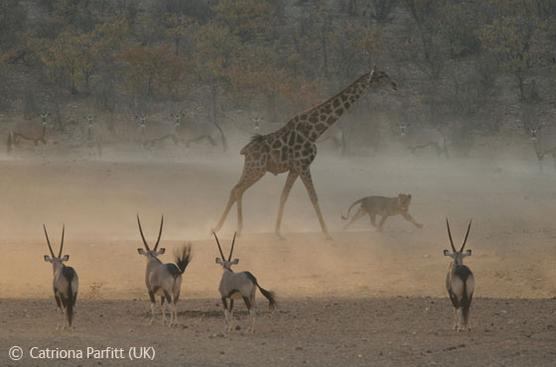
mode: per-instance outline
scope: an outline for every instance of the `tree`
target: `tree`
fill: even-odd
[[[152,97],[157,93],[164,91],[174,94],[178,92],[178,87],[185,77],[187,68],[184,59],[175,56],[168,45],[160,46],[131,46],[122,51],[120,55],[120,59],[124,64],[124,71],[126,78],[126,85],[133,95],[141,97]]]
[[[525,97],[525,79],[534,62],[534,51],[532,47],[535,35],[539,30],[540,25],[537,18],[530,11],[528,14],[510,15],[513,11],[511,7],[507,8],[505,2],[502,7],[497,8],[501,13],[493,19],[491,23],[484,26],[480,29],[479,34],[483,49],[495,58],[501,71],[512,74],[516,79],[519,92],[519,97],[522,101]]]

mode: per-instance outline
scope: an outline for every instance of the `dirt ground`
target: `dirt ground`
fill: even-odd
[[[313,166],[313,176],[323,211],[334,239],[328,242],[319,232],[318,223],[302,183],[296,183],[287,204],[283,228],[287,240],[279,240],[272,233],[284,176],[267,175],[244,195],[245,232],[238,241],[235,255],[241,259],[235,270],[251,270],[264,287],[276,291],[280,308],[271,315],[266,309],[264,299],[259,295],[257,333],[253,336],[244,333],[247,317],[240,304],[238,318],[241,328],[225,338],[221,333],[224,322],[217,291],[221,270],[214,262],[218,250],[209,235],[241,170],[240,155],[212,153],[194,154],[190,151],[142,152],[125,155],[108,151],[102,160],[52,159],[46,151],[38,151],[34,160],[20,157],[0,160],[2,203],[0,207],[0,250],[0,366],[94,365],[275,366],[291,365],[346,366],[552,366],[556,365],[556,203],[555,174],[548,163],[544,173],[539,173],[534,157],[497,155],[447,160],[426,154],[415,157],[409,155],[341,158],[332,153],[319,155]],[[193,244],[193,261],[184,276],[179,326],[174,329],[147,324],[148,301],[144,286],[144,259],[135,252],[140,245],[135,216],[139,212],[148,238],[154,239],[162,212],[166,216],[162,245],[168,250],[162,260],[172,262],[172,250],[188,240]],[[443,217],[450,217],[456,242],[461,241],[468,217],[474,219],[468,246],[474,254],[465,260],[475,274],[477,286],[471,313],[471,332],[458,334],[451,329],[452,311],[443,287],[449,261],[441,253],[448,246]],[[55,332],[57,316],[51,294],[52,267],[41,259],[47,251],[41,227],[44,222],[57,243],[63,222],[66,226],[65,250],[80,276],[80,292],[74,332]],[[116,360],[9,361],[6,350],[13,345],[64,348],[154,346],[157,352],[155,362],[124,362]],[[394,196],[400,191],[414,194],[410,212],[425,226],[421,231],[400,218],[389,218],[383,234],[371,230],[365,218],[345,232],[340,216],[354,200],[369,194]],[[226,244],[233,234],[236,213],[233,209],[221,236]]]

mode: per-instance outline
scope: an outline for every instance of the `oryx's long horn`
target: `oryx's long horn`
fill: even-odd
[[[43,223],[43,227],[47,243],[49,249],[52,257],[54,258],[55,256],[53,251],[51,245],[47,231],[46,227]]]
[[[456,251],[452,237],[449,222],[447,217],[446,219],[447,231],[449,236],[450,244],[452,248],[453,252],[457,252]]]
[[[216,240],[219,251],[221,255],[222,260],[226,261],[225,260],[225,257],[222,250],[219,240],[215,232],[214,231],[212,232]]]
[[[137,220],[140,233],[142,240],[147,251],[150,251],[150,249],[143,233],[141,224],[140,219],[138,213],[137,216]]]
[[[65,224],[64,223],[62,230],[61,241],[60,246],[59,253],[58,257],[60,258],[62,255],[63,248],[64,242],[65,226]]]
[[[234,248],[234,246],[236,238],[237,232],[234,232],[234,236],[232,241],[231,248],[228,259],[228,261],[231,261],[232,256]]]
[[[466,244],[470,230],[470,228],[472,223],[472,219],[470,219],[465,237],[463,243],[461,247],[460,252],[463,251],[464,248]]]
[[[162,232],[163,228],[164,217],[162,214],[161,221],[159,231],[158,237],[154,247],[154,251],[156,251],[160,242]]]

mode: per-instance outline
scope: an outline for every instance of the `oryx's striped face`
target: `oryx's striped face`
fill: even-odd
[[[141,255],[145,256],[148,258],[156,258],[161,255],[165,253],[165,248],[161,248],[156,250],[146,250],[142,248],[137,248],[137,252]]]
[[[532,141],[536,141],[538,136],[538,129],[535,127],[532,127],[528,128],[528,133]]]
[[[400,135],[403,137],[404,136],[407,134],[408,126],[408,124],[406,123],[400,123],[399,126]]]
[[[62,257],[54,257],[46,255],[44,255],[44,261],[52,263],[54,265],[60,265],[64,262],[68,261],[69,259],[69,255],[65,255]]]
[[[231,261],[223,260],[222,259],[217,257],[216,259],[216,263],[222,266],[223,268],[228,270],[232,270],[230,266],[235,265],[239,263],[239,259],[235,259]]]
[[[456,265],[462,265],[463,263],[463,258],[469,256],[471,256],[472,252],[469,248],[468,250],[467,250],[463,252],[455,251],[457,252],[452,252],[448,250],[444,250],[443,254],[446,256],[451,257]]]
[[[174,120],[174,126],[177,128],[181,127],[182,117],[183,113],[179,113],[177,114],[171,114],[171,116]]]

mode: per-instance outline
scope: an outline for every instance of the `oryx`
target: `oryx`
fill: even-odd
[[[47,243],[51,256],[44,255],[44,261],[52,263],[53,269],[53,286],[54,296],[58,307],[61,312],[63,317],[65,316],[67,322],[67,326],[71,328],[74,314],[74,308],[76,303],[78,290],[79,281],[78,276],[74,268],[62,264],[69,259],[69,255],[62,256],[64,241],[65,226],[63,226],[59,251],[57,256],[54,254],[45,225],[43,227]],[[63,330],[66,325],[62,318],[62,323],[58,326]]]
[[[96,149],[96,152],[100,158],[102,155],[102,142],[99,135],[98,129],[95,122],[95,116],[90,114],[84,116],[87,123],[85,135],[85,143],[88,149],[92,149],[90,148]]]
[[[537,125],[528,124],[525,128],[529,136],[534,147],[539,164],[539,168],[542,173],[543,169],[543,160],[545,156],[551,154],[556,169],[556,127],[552,125],[541,124]]]
[[[183,245],[175,254],[175,264],[171,263],[162,263],[157,257],[165,253],[165,248],[158,249],[161,237],[163,227],[164,217],[161,218],[159,233],[155,244],[152,250],[149,246],[143,233],[139,215],[136,216],[141,237],[145,248],[137,248],[139,254],[145,256],[147,261],[145,280],[151,304],[151,318],[150,322],[152,323],[155,317],[156,295],[160,295],[162,314],[162,324],[166,323],[166,304],[171,305],[170,314],[170,320],[168,326],[172,327],[177,324],[177,303],[179,299],[183,274],[191,260],[191,244]]]
[[[19,145],[21,141],[31,141],[35,147],[40,143],[47,145],[46,135],[48,124],[47,119],[49,115],[47,111],[39,115],[41,120],[40,125],[35,122],[30,122],[20,123],[8,131],[7,146],[7,152],[11,153],[15,146]]]
[[[454,308],[454,329],[458,331],[468,329],[468,321],[470,308],[474,291],[475,283],[473,274],[469,268],[463,264],[463,258],[467,256],[471,256],[471,250],[463,251],[467,241],[471,225],[471,219],[469,222],[463,243],[459,251],[455,248],[452,237],[448,220],[446,218],[446,224],[452,252],[448,250],[444,250],[444,256],[448,256],[453,259],[450,264],[448,273],[446,279],[446,287],[450,298]]]
[[[231,260],[233,253],[236,236],[235,232],[228,258],[225,258],[218,238],[215,232],[213,232],[221,257],[216,259],[216,263],[223,267],[223,274],[220,282],[219,289],[224,310],[225,319],[227,332],[232,330],[234,298],[242,298],[249,312],[250,325],[248,331],[254,334],[255,322],[255,309],[254,311],[256,289],[258,288],[263,295],[269,302],[269,307],[272,311],[276,305],[274,293],[261,287],[253,274],[249,272],[234,273],[231,267],[239,263],[239,259]]]
[[[447,140],[443,133],[437,129],[425,126],[417,126],[414,124],[410,124],[406,122],[400,122],[398,126],[399,130],[399,134],[403,144],[410,150],[412,154],[415,154],[418,149],[422,149],[428,147],[433,147],[440,157],[443,153],[447,159],[449,155],[447,144]]]

